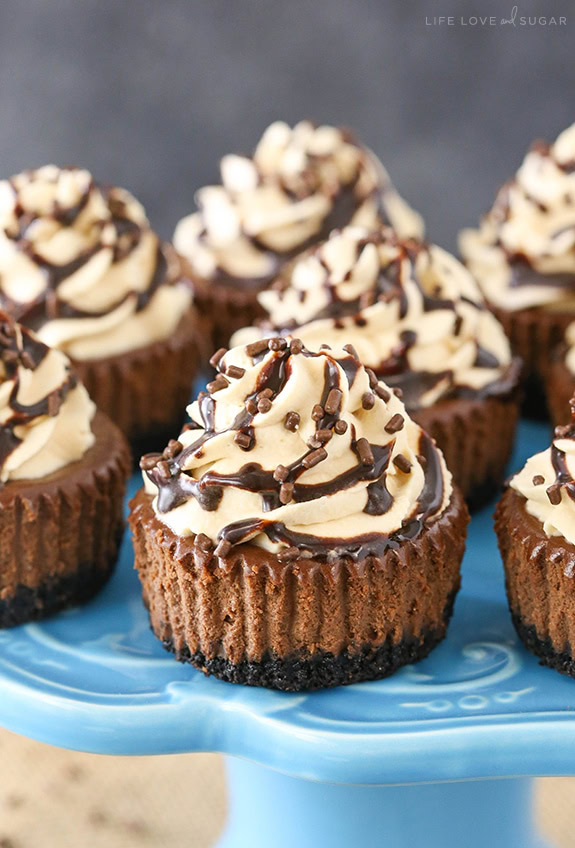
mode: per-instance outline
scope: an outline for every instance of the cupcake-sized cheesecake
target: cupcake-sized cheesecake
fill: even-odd
[[[329,239],[298,260],[289,273],[277,281],[272,289],[259,295],[268,317],[256,328],[246,328],[235,335],[233,342],[240,343],[273,333],[298,335],[307,347],[314,349],[325,343],[336,346],[352,343],[361,361],[389,384],[401,390],[408,413],[436,440],[457,483],[466,498],[476,507],[488,499],[501,484],[513,441],[518,410],[519,362],[512,359],[509,343],[500,325],[486,306],[476,284],[462,264],[441,248],[413,240],[400,239],[387,227],[372,234],[360,228],[349,227],[333,233]]]
[[[444,636],[457,589],[469,514],[435,443],[407,415],[401,401],[381,383],[372,380],[351,350],[307,351],[300,341],[277,338],[230,350],[218,361],[219,375],[190,407],[192,423],[162,454],[143,457],[145,486],[132,502],[131,523],[144,598],[155,634],[180,659],[225,680],[288,690],[318,688],[384,677],[402,665],[424,657]]]
[[[174,243],[179,253],[187,259],[194,282],[196,300],[203,315],[215,326],[214,349],[227,344],[234,330],[250,324],[262,313],[256,295],[268,287],[285,265],[305,249],[327,237],[333,228],[355,223],[372,228],[381,223],[391,224],[402,236],[423,235],[423,221],[397,193],[386,171],[371,151],[361,145],[349,131],[329,126],[318,126],[304,120],[292,128],[283,122],[274,122],[263,134],[252,156],[228,155],[221,160],[221,185],[202,188],[197,194],[198,211],[180,220],[175,232]]]
[[[62,352],[48,348],[32,333],[0,313],[0,628],[37,619],[88,599],[105,583],[113,568],[123,527],[122,501],[130,463],[129,447],[120,431],[103,413],[98,412]]]
[[[189,281],[183,276],[180,260],[171,246],[161,241],[151,228],[141,204],[124,189],[98,185],[87,170],[49,165],[22,173],[0,183],[0,305],[18,322],[34,330],[43,342],[68,354],[96,406],[108,415],[134,443],[165,437],[181,424],[181,410],[189,398],[198,363],[197,340],[198,332]]]
[[[553,441],[550,448],[529,458],[523,469],[513,477],[496,510],[495,525],[505,570],[508,599],[515,627],[525,646],[541,659],[543,663],[575,678],[575,397],[571,401],[571,423],[555,428]]]
[[[552,146],[540,141],[534,143],[515,176],[500,189],[493,207],[483,219],[479,228],[464,230],[460,237],[460,249],[466,263],[478,282],[489,304],[506,330],[514,351],[524,359],[526,377],[530,377],[535,396],[541,395],[541,384],[547,378],[552,349],[562,341],[566,327],[575,317],[575,130],[575,124],[563,131]]]

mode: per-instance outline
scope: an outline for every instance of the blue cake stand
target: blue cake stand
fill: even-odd
[[[105,754],[135,755],[214,751],[228,755],[231,814],[219,848],[377,848],[533,848],[541,844],[534,832],[530,805],[532,775],[575,775],[575,681],[543,668],[522,648],[511,625],[504,594],[502,570],[491,522],[491,508],[473,517],[463,571],[463,584],[447,640],[422,662],[386,680],[307,694],[287,694],[235,685],[208,678],[165,653],[150,632],[127,537],[116,576],[93,602],[43,622],[0,632],[0,724],[13,731],[57,746]],[[512,467],[518,467],[528,455],[549,444],[549,426],[523,423]]]

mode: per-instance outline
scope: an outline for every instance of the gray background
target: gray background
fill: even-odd
[[[513,172],[533,137],[552,137],[575,119],[575,6],[567,0],[520,2],[518,14],[567,15],[567,27],[426,27],[426,15],[511,15],[509,0],[428,0],[421,2],[386,0],[0,0],[0,175],[51,161],[61,164],[84,164],[101,179],[131,188],[144,202],[152,221],[164,235],[170,235],[178,218],[192,207],[195,188],[217,177],[217,161],[225,151],[249,151],[268,122],[279,117],[293,122],[302,117],[350,125],[380,155],[402,193],[426,215],[429,237],[453,248],[458,227],[471,223],[491,204],[497,185]]]

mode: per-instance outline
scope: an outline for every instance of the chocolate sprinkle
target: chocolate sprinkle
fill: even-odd
[[[281,503],[285,505],[291,501],[293,496],[294,488],[294,484],[285,482],[280,486],[279,495],[279,499]]]
[[[223,347],[215,352],[209,360],[209,362],[212,367],[217,369],[222,358],[227,352],[227,348]]]
[[[150,471],[155,468],[160,457],[160,454],[148,454],[141,457],[139,464],[140,469],[146,471]]]
[[[234,438],[235,443],[242,449],[247,451],[252,449],[254,446],[254,438],[250,433],[242,431],[237,431]]]
[[[369,466],[373,466],[375,461],[371,447],[366,438],[361,438],[357,440],[356,445],[357,452],[362,465]]]
[[[301,461],[304,468],[309,469],[320,463],[322,461],[326,459],[328,455],[326,449],[322,447],[313,451],[305,456]]]
[[[398,454],[392,459],[393,463],[398,469],[404,473],[410,473],[411,469],[411,462],[402,454]]]
[[[226,376],[235,379],[241,379],[245,374],[245,369],[235,365],[230,365],[226,367],[225,372]]]
[[[380,384],[378,382],[374,388],[374,391],[380,399],[387,403],[391,397],[391,393]]]
[[[176,456],[183,450],[183,446],[181,442],[173,439],[169,441],[168,446],[164,449],[163,454],[164,459],[172,459]]]
[[[264,414],[270,411],[272,407],[272,403],[270,399],[266,397],[263,397],[258,400],[257,405],[257,409],[259,413]]]
[[[362,405],[363,409],[368,410],[372,409],[375,404],[375,396],[370,390],[362,395]]]
[[[229,382],[223,374],[218,374],[218,376],[212,381],[208,383],[206,387],[209,394],[212,394],[225,388],[229,386]]]
[[[315,404],[312,410],[311,416],[313,421],[317,421],[321,420],[324,416],[324,411],[323,407],[319,404]]]
[[[299,426],[300,422],[300,416],[298,412],[291,411],[286,414],[284,421],[285,428],[292,432],[295,432]]]
[[[329,393],[327,399],[325,403],[325,412],[329,415],[333,415],[338,412],[340,408],[343,395],[342,391],[337,388],[332,388]]]
[[[263,352],[268,350],[268,340],[263,338],[262,340],[258,340],[247,345],[245,349],[247,355],[253,358],[258,356]]]
[[[287,342],[285,338],[279,337],[274,337],[268,341],[268,347],[270,351],[278,352],[284,350],[287,346]]]
[[[280,464],[276,468],[273,473],[273,479],[279,482],[284,482],[289,475],[289,469],[285,466]]]
[[[534,485],[540,485],[544,483],[545,481],[544,477],[541,475],[534,475],[532,479],[533,486]]]
[[[404,426],[404,417],[399,413],[395,413],[384,428],[387,433],[393,434],[402,430]]]

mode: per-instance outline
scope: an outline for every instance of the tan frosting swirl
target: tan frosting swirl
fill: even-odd
[[[231,545],[248,541],[280,553],[287,548],[327,556],[345,554],[359,557],[391,547],[443,512],[451,496],[451,476],[437,447],[407,415],[401,401],[345,350],[326,350],[311,354],[295,339],[288,348],[284,339],[268,340],[228,351],[219,362],[219,375],[188,409],[195,424],[161,455],[150,455],[142,460],[147,491],[155,495],[154,506],[157,517],[177,535],[203,534],[218,545],[216,554],[225,554]]]
[[[462,394],[474,395],[502,390],[512,362],[509,343],[499,323],[485,307],[477,285],[462,264],[438,246],[398,239],[389,228],[371,234],[360,228],[349,227],[333,233],[329,239],[296,262],[287,278],[258,296],[269,317],[260,328],[247,328],[235,334],[232,343],[244,343],[271,332],[294,332],[311,350],[325,343],[336,346],[351,343],[357,351],[359,358],[387,381],[402,388],[407,408],[428,407],[442,398]]]
[[[10,480],[42,478],[80,459],[95,441],[90,424],[96,410],[85,389],[72,372],[69,360],[61,351],[48,349],[34,334],[10,320],[6,314],[0,312],[0,480],[4,483]]]
[[[0,304],[17,320],[35,329],[43,341],[77,359],[96,359],[123,353],[169,337],[192,302],[190,287],[180,280],[179,264],[173,250],[162,243],[150,227],[143,208],[133,196],[121,188],[105,189],[97,184],[87,170],[49,165],[0,181]]]
[[[373,228],[382,223],[389,223],[403,236],[422,236],[423,221],[397,193],[382,165],[370,151],[360,145],[345,131],[329,126],[317,127],[305,120],[290,128],[285,122],[275,122],[265,131],[252,156],[226,155],[221,162],[221,186],[207,186],[196,193],[199,211],[182,219],[176,227],[174,243],[178,251],[189,260],[195,272],[205,279],[263,282],[273,279],[283,263],[313,243],[325,238],[334,227],[352,223]]]
[[[526,510],[540,521],[547,536],[563,536],[567,542],[575,545],[575,409],[574,398],[571,402],[571,424],[556,427],[551,447],[529,458],[523,469],[511,479],[510,486],[526,499],[525,506]]]
[[[469,268],[480,284],[487,299],[497,306],[511,311],[540,306],[550,309],[575,310],[575,123],[559,135],[553,146],[537,141],[531,148],[514,178],[500,189],[493,207],[483,219],[479,229],[466,229],[460,235],[460,250]]]

